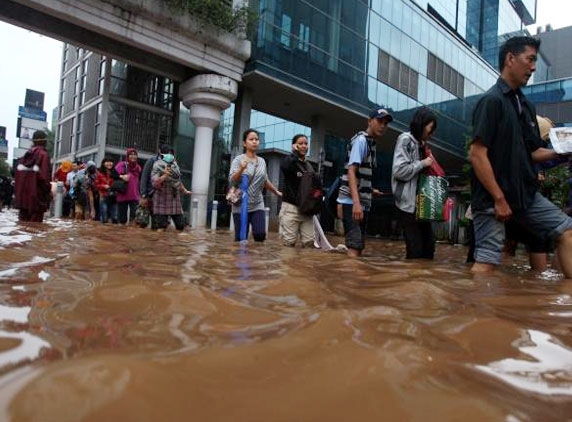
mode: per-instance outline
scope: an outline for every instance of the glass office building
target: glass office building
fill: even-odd
[[[244,83],[252,85],[255,99],[253,107],[290,121],[310,127],[310,119],[283,108],[269,106],[260,96],[268,95],[267,89],[284,85],[342,110],[336,120],[326,123],[327,137],[333,139],[346,138],[361,127],[341,128],[345,109],[365,117],[371,108],[381,103],[394,109],[397,118],[393,126],[399,131],[407,130],[410,117],[419,106],[430,106],[439,114],[439,127],[434,142],[446,154],[462,160],[465,154],[464,147],[474,97],[492,86],[498,76],[495,66],[499,43],[511,36],[523,33],[524,25],[534,20],[537,1],[483,0],[313,0],[258,0],[250,3],[259,13],[258,28],[253,38],[253,52],[245,73]],[[264,138],[265,145],[283,145],[298,130],[285,124],[285,129]],[[319,110],[315,113],[328,116],[332,112]],[[327,155],[337,149],[326,146]],[[327,156],[328,161],[337,161],[337,157]],[[254,114],[251,126],[256,127]]]
[[[572,77],[530,85],[522,89],[523,93],[535,104],[538,115],[549,117],[557,126],[572,126]]]
[[[250,91],[252,108],[251,126],[256,128],[260,112],[271,115],[272,126],[281,129],[263,134],[263,145],[290,151],[290,138],[300,130],[300,125],[310,132],[310,149],[314,144],[314,124],[318,121],[325,130],[320,133],[324,160],[332,165],[324,173],[326,186],[343,171],[346,143],[357,130],[364,129],[368,112],[378,105],[390,106],[394,111],[395,119],[388,134],[378,145],[378,171],[376,185],[389,192],[394,139],[400,132],[408,130],[410,118],[419,107],[429,106],[438,114],[438,129],[433,139],[434,151],[450,175],[462,176],[466,156],[465,145],[470,133],[471,113],[478,96],[494,84],[497,78],[498,48],[508,37],[525,34],[525,26],[534,22],[537,0],[255,0],[249,3],[259,14],[257,29],[252,38],[252,56],[246,67],[243,84]],[[230,122],[233,110],[225,112],[225,121]]]

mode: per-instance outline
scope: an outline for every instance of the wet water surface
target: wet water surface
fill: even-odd
[[[274,232],[265,244],[240,246],[226,230],[155,233],[148,230],[50,219],[42,225],[19,226],[13,212],[0,213],[0,420],[27,421],[321,421],[438,420],[559,421],[572,420],[572,282],[551,271],[538,276],[526,271],[524,255],[507,261],[497,274],[473,277],[464,263],[465,247],[438,244],[435,262],[403,261],[404,242],[369,239],[366,257],[358,261],[337,253],[282,248]]]

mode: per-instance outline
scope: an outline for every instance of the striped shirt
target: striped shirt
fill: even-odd
[[[264,159],[258,156],[256,162],[249,162],[242,174],[246,174],[249,180],[248,197],[248,212],[260,210],[264,210],[264,201],[262,192],[266,183],[268,180],[266,163]],[[231,177],[238,171],[243,160],[249,160],[245,153],[234,158],[232,162],[229,174],[229,186],[240,186],[240,182],[235,182]],[[237,213],[241,211],[240,203],[236,206],[233,205],[232,210],[233,213]]]
[[[358,169],[357,173],[360,202],[365,211],[369,211],[372,201],[372,188],[373,168],[376,166],[375,141],[364,132],[360,132],[353,137],[348,146],[346,162],[344,173],[341,178],[338,198],[338,202],[342,204],[353,204],[353,202],[348,181],[348,169],[350,165],[357,165]]]

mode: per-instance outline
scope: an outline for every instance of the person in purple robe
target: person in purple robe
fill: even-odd
[[[51,166],[49,154],[46,149],[47,138],[44,131],[38,130],[34,134],[32,139],[33,145],[18,162],[15,174],[15,208],[19,209],[19,222],[42,222],[45,213],[49,208],[52,197],[51,190]]]

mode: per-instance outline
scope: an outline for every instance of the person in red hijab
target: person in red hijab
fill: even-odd
[[[45,131],[37,130],[32,137],[33,145],[19,161],[15,174],[15,208],[19,209],[19,222],[42,222],[44,214],[49,208],[51,200],[51,165],[49,155],[45,147],[47,142]]]

